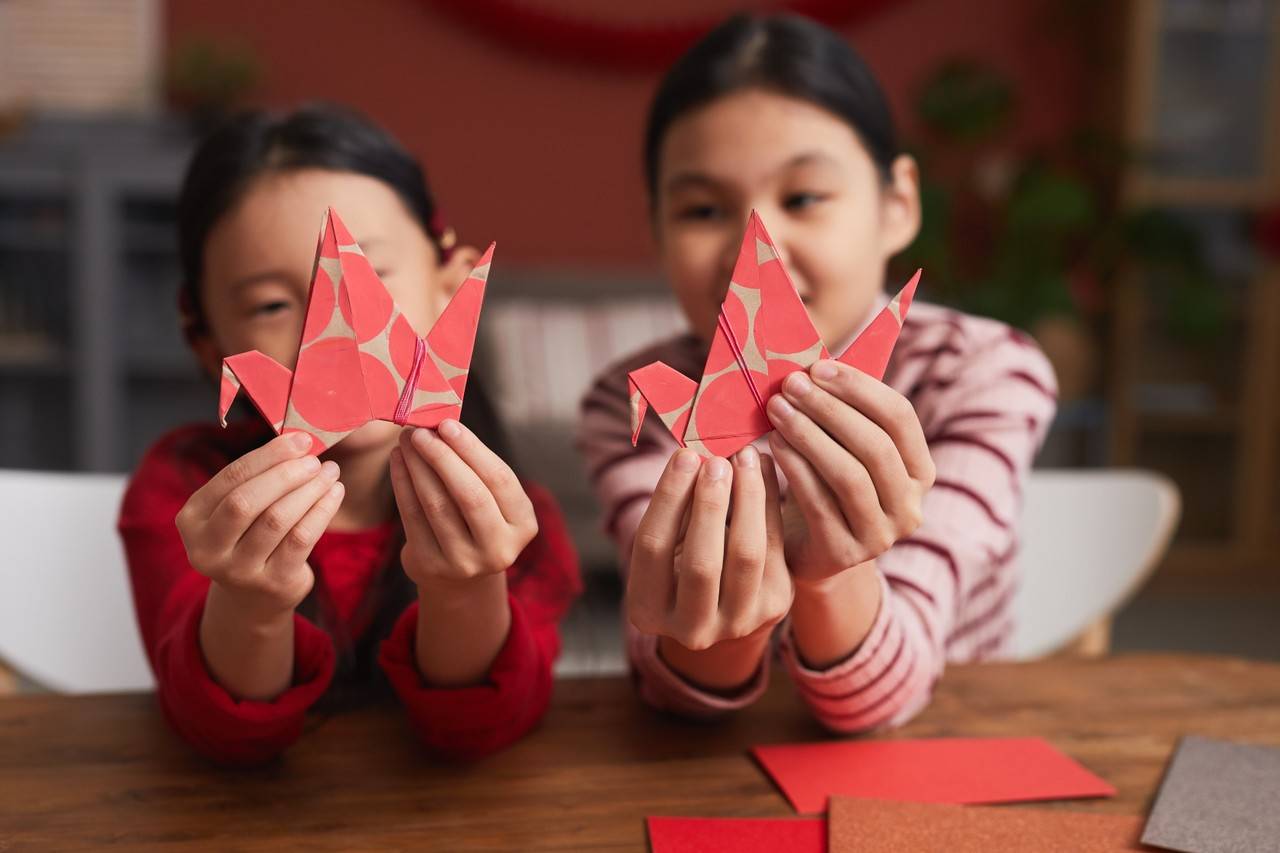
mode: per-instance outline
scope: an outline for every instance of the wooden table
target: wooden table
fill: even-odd
[[[623,678],[560,682],[553,707],[540,730],[510,750],[471,766],[440,765],[412,744],[406,723],[394,707],[373,708],[319,720],[281,763],[251,772],[216,769],[194,755],[166,729],[150,695],[71,698],[34,696],[0,699],[0,851],[45,848],[63,850],[112,845],[131,850],[158,848],[274,849],[583,850],[644,850],[646,815],[787,816],[792,809],[744,751],[753,743],[817,739],[824,735],[805,714],[785,677],[778,676],[759,706],[716,724],[689,723],[653,713],[640,706]],[[1095,661],[1063,660],[949,668],[928,711],[892,737],[1043,735],[1120,789],[1115,799],[1054,806],[1123,813],[1144,814],[1178,735],[1186,732],[1280,745],[1280,665],[1227,658],[1174,655],[1130,655]]]

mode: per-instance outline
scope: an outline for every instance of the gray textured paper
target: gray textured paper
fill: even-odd
[[[1141,838],[1142,843],[1188,853],[1257,853],[1261,851],[1280,851],[1280,749],[1235,743],[1188,735],[1181,740],[1166,772]]]

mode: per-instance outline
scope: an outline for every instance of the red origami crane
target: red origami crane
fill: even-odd
[[[689,447],[706,456],[729,456],[772,429],[764,407],[787,375],[829,356],[760,218],[752,212],[722,308],[700,384],[660,361],[629,372],[632,440],[636,444],[646,411],[652,407],[682,446]],[[921,275],[920,270],[837,359],[881,380]]]
[[[241,386],[276,433],[300,431],[312,436],[312,453],[320,453],[372,419],[406,425],[434,427],[446,418],[459,418],[494,245],[490,246],[425,337],[417,335],[332,207],[323,221],[296,366],[292,371],[259,351],[250,351],[224,358],[220,399],[222,423]]]

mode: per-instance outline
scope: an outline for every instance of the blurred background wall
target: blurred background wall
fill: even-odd
[[[127,471],[157,434],[179,422],[213,416],[213,398],[182,347],[174,309],[173,198],[195,135],[232,109],[328,99],[352,105],[388,127],[422,158],[445,212],[467,241],[500,243],[485,327],[487,369],[495,374],[504,413],[520,430],[522,464],[558,491],[589,564],[607,568],[609,558],[569,436],[576,401],[600,364],[682,323],[654,272],[640,167],[640,138],[648,98],[682,37],[738,8],[778,8],[786,3],[654,0],[635,8],[576,0],[382,0],[368,3],[157,0],[0,0],[0,466]],[[853,0],[797,3],[834,24],[864,53],[888,90],[904,141],[924,165],[926,226],[893,275],[923,264],[927,297],[995,316],[1031,331],[1051,355],[1063,385],[1061,413],[1039,464],[1049,466],[1142,466],[1165,472],[1180,485],[1186,510],[1174,548],[1151,589],[1117,626],[1118,643],[1240,648],[1280,655],[1271,624],[1280,586],[1280,410],[1280,280],[1277,275],[1280,162],[1280,11],[1275,0],[981,0]]]

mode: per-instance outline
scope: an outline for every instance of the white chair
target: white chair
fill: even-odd
[[[1025,660],[1059,651],[1093,628],[1094,642],[1080,649],[1088,654],[1105,652],[1110,617],[1140,589],[1155,568],[1166,549],[1180,515],[1180,496],[1176,486],[1166,478],[1146,470],[1033,471],[1028,481],[1021,524],[1020,585],[1012,604],[1017,626],[1010,647],[1011,657]]]
[[[71,474],[0,470],[0,538],[6,553],[0,561],[0,660],[43,688],[72,694],[152,689],[154,683],[137,630],[122,547],[115,526],[126,479],[121,475]]]

